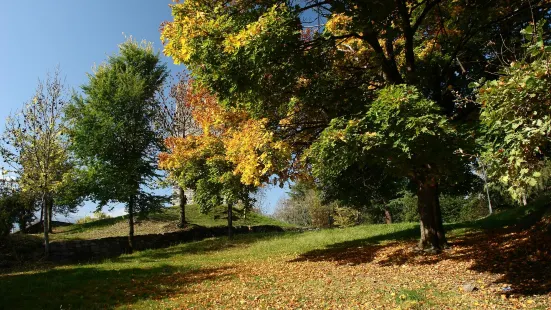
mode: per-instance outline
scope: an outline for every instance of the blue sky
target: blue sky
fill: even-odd
[[[117,51],[117,45],[125,40],[125,36],[131,35],[138,40],[144,39],[154,43],[154,47],[160,50],[162,46],[159,37],[159,25],[166,20],[171,20],[169,5],[172,1],[154,0],[120,0],[114,1],[110,0],[78,1],[71,0],[39,1],[28,2],[11,0],[2,0],[0,12],[0,41],[2,45],[0,57],[0,127],[3,132],[6,117],[19,108],[32,97],[39,78],[44,78],[47,72],[52,72],[59,64],[68,87],[78,89],[87,81],[86,73],[91,73],[93,66],[102,62],[110,55]],[[264,209],[271,212],[279,198],[285,195],[285,190],[273,187],[268,189]],[[69,218],[73,220],[93,212],[94,206],[88,203],[80,212]],[[163,61],[169,65],[169,69],[174,73],[185,70],[183,66],[175,66],[169,58],[163,56]],[[118,216],[124,212],[123,207],[116,207],[111,213]]]

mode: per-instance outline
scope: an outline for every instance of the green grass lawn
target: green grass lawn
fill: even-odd
[[[64,240],[87,239],[93,239],[118,236],[126,236],[128,232],[127,216],[119,216],[121,217],[110,218],[82,224],[77,224],[54,228],[54,233],[50,235],[52,241]],[[166,233],[181,230],[177,225],[179,217],[179,209],[176,207],[169,207],[161,210],[160,212],[152,213],[141,219],[137,219],[135,226],[135,235]],[[186,220],[191,224],[209,227],[227,225],[226,209],[222,207],[216,209],[206,214],[199,213],[199,208],[195,205],[188,205],[186,209]],[[283,227],[290,227],[289,225],[256,213],[249,213],[244,218],[242,210],[234,209],[234,226],[247,225],[275,225]]]
[[[0,276],[0,308],[13,309],[224,309],[284,308],[289,309],[334,309],[340,307],[347,309],[477,309],[481,308],[496,309],[519,308],[548,309],[551,305],[550,300],[549,235],[538,231],[507,227],[513,223],[525,222],[527,227],[540,220],[542,212],[537,208],[523,208],[500,214],[476,222],[447,225],[452,249],[436,255],[418,253],[412,250],[418,235],[418,226],[412,223],[385,225],[366,225],[343,229],[324,230],[301,233],[238,235],[232,241],[225,238],[213,238],[162,249],[143,251],[98,263],[60,266],[41,264],[21,270],[12,270]],[[467,282],[476,284],[478,290],[469,293],[461,290],[461,286]]]

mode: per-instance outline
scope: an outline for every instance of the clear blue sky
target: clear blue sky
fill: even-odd
[[[39,78],[44,78],[47,72],[52,72],[58,64],[66,81],[66,85],[77,90],[87,81],[86,73],[90,73],[94,64],[98,64],[117,51],[117,45],[125,40],[125,35],[131,35],[138,40],[144,39],[154,43],[154,47],[160,50],[162,46],[159,37],[159,25],[166,20],[171,20],[170,0],[102,0],[84,1],[66,0],[44,1],[29,1],[2,0],[0,12],[0,41],[2,45],[0,57],[0,127],[3,132],[5,117],[19,108],[32,97]],[[265,209],[269,212],[273,211],[276,201],[286,192],[278,188],[270,188],[267,193]],[[170,59],[163,56],[163,61],[169,64],[169,69],[174,73],[185,70],[183,66],[175,66]],[[70,218],[74,219],[90,213],[94,207],[88,203],[79,213]],[[117,207],[112,213],[118,215],[123,213],[122,207]]]

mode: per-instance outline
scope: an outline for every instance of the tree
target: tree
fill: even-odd
[[[7,120],[1,150],[5,162],[11,166],[16,175],[19,188],[30,197],[36,197],[40,202],[41,213],[43,217],[45,254],[49,255],[49,232],[51,232],[50,222],[54,207],[54,197],[63,187],[63,181],[67,173],[71,172],[72,166],[67,148],[68,142],[64,136],[66,128],[62,120],[64,109],[68,103],[66,88],[63,84],[60,75],[60,71],[56,70],[53,75],[48,75],[45,81],[39,81],[35,94],[32,100],[25,104],[21,111]]]
[[[88,172],[88,193],[93,200],[99,203],[99,208],[111,202],[125,203],[128,212],[129,234],[129,248],[132,252],[134,245],[134,217],[136,213],[145,213],[160,208],[166,198],[146,192],[143,187],[158,177],[156,161],[156,157],[162,142],[155,130],[154,125],[160,106],[156,96],[167,76],[166,66],[160,63],[159,57],[150,43],[138,43],[130,39],[119,46],[119,53],[108,58],[107,62],[96,68],[94,73],[88,76],[89,80],[82,88],[84,96],[76,96],[66,112],[70,127],[71,148]]]
[[[460,157],[453,157],[453,153],[460,140],[458,135],[446,118],[440,114],[438,106],[433,102],[425,98],[413,87],[402,85],[388,87],[380,91],[378,96],[364,116],[353,120],[334,119],[330,125],[313,145],[309,154],[312,163],[314,176],[322,180],[334,180],[346,173],[349,168],[360,165],[367,167],[377,167],[395,180],[406,178],[414,185],[418,200],[418,211],[420,216],[421,232],[420,248],[424,249],[432,247],[439,250],[446,245],[439,202],[439,185],[444,177],[451,174],[451,168],[465,166],[459,161]],[[380,185],[380,179],[373,178],[363,180],[368,184]]]
[[[530,25],[523,32],[528,42],[522,55],[502,67],[500,78],[481,83],[473,81],[472,86],[478,88],[477,101],[481,104],[482,108],[480,119],[484,129],[484,141],[485,150],[482,155],[485,161],[489,163],[488,172],[491,178],[506,187],[513,199],[526,205],[526,197],[542,187],[551,175],[549,167],[548,158],[551,153],[551,119],[550,115],[551,95],[549,91],[551,87],[551,48],[548,44],[549,40],[544,37],[545,30],[549,27],[543,21],[535,25]]]
[[[190,80],[188,101],[194,120],[201,128],[200,133],[183,137],[171,137],[164,141],[169,151],[161,154],[159,160],[161,168],[167,170],[182,188],[190,188],[195,191],[194,200],[204,213],[223,203],[227,204],[228,212],[228,235],[232,236],[232,213],[233,207],[237,202],[242,202],[245,209],[250,209],[255,201],[252,195],[261,184],[267,182],[274,170],[279,169],[290,154],[286,151],[286,147],[278,141],[274,141],[269,133],[262,129],[263,121],[250,120],[247,114],[238,110],[226,110],[219,105],[217,99],[198,84]]]
[[[192,96],[194,95],[191,89],[190,79],[184,75],[180,75],[178,83],[168,86],[168,94],[161,92],[159,93],[160,101],[162,106],[158,117],[157,125],[163,138],[174,137],[184,138],[189,135],[199,134],[200,130],[193,119],[191,105],[188,103],[193,100]],[[179,200],[180,214],[179,227],[185,227],[186,224],[185,209],[187,202],[187,198],[185,195],[185,189],[177,184],[179,191]]]
[[[388,0],[375,2],[341,1],[223,1],[189,0],[173,6],[174,21],[165,24],[161,36],[165,43],[165,54],[171,56],[176,63],[184,63],[196,78],[219,97],[221,104],[230,107],[242,108],[256,118],[267,118],[266,127],[291,146],[296,159],[317,140],[333,119],[355,119],[357,115],[364,115],[379,95],[378,91],[393,85],[406,84],[415,88],[419,95],[441,107],[433,113],[447,117],[454,116],[454,123],[465,123],[477,111],[475,105],[456,106],[455,93],[466,94],[472,92],[467,86],[473,77],[487,76],[489,70],[498,67],[499,61],[489,44],[504,36],[513,46],[522,40],[513,34],[519,30],[534,16],[549,18],[548,2],[524,0],[501,1],[497,0],[477,1],[428,0],[424,1]],[[421,209],[431,213],[429,217],[440,221],[437,191],[432,189],[422,201],[432,204]],[[437,249],[441,248],[444,237],[430,241],[422,240],[422,244]],[[432,176],[416,176],[434,183]],[[447,158],[454,155],[439,153]],[[325,20],[324,26],[315,24]],[[407,167],[411,171],[419,168]]]

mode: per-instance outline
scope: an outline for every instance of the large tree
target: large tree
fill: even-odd
[[[514,35],[534,16],[547,16],[549,3],[542,0],[479,1],[461,0],[399,0],[365,1],[328,0],[286,1],[266,0],[260,1],[190,0],[173,5],[174,21],[164,25],[162,36],[165,42],[165,53],[173,58],[176,63],[184,63],[196,78],[218,95],[222,104],[243,108],[253,116],[268,118],[267,126],[294,147],[295,159],[316,140],[335,118],[354,120],[368,111],[381,90],[391,85],[406,84],[415,87],[419,94],[439,107],[434,113],[443,117],[454,117],[454,122],[463,121],[475,110],[474,105],[458,106],[455,101],[455,94],[468,94],[469,78],[488,75],[499,63],[492,44],[505,38],[509,47],[519,45],[520,37]],[[439,213],[437,190],[431,189],[438,181],[429,173],[417,176],[417,187],[424,190],[419,195],[419,209],[431,212],[429,217],[440,223],[434,234],[444,236]],[[438,249],[444,247],[445,237],[422,240],[421,244]],[[425,162],[422,167],[407,167],[411,171],[428,171]],[[452,153],[445,153],[445,158],[452,157]],[[431,170],[443,168],[431,166]],[[442,164],[442,158],[435,160]]]
[[[160,107],[156,95],[167,76],[166,66],[160,62],[159,56],[148,42],[137,43],[131,39],[120,45],[118,54],[110,57],[90,75],[88,83],[82,87],[84,97],[75,97],[67,112],[70,128],[69,132],[74,152],[88,171],[89,185],[88,189],[90,197],[99,203],[100,207],[112,202],[125,203],[128,212],[129,234],[129,250],[133,251],[134,217],[137,212],[144,213],[161,206],[165,198],[147,192],[143,187],[158,177],[156,159],[162,141],[155,130],[154,122]]]

